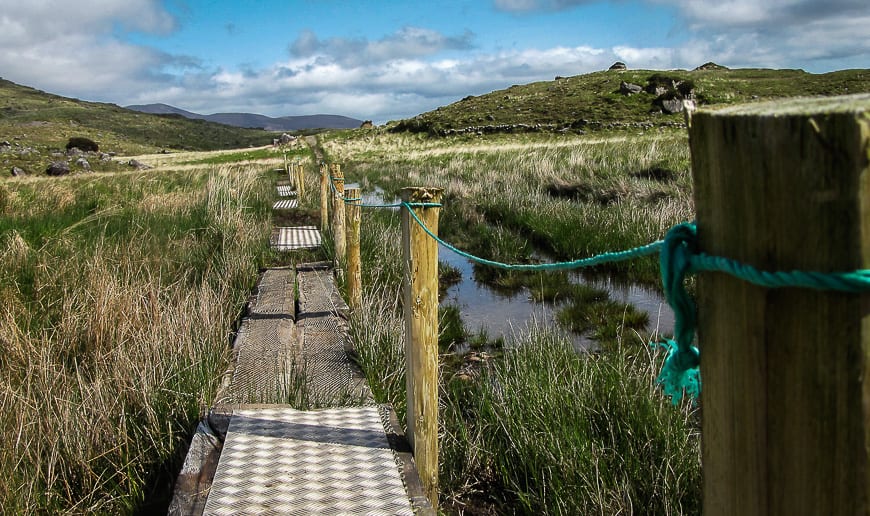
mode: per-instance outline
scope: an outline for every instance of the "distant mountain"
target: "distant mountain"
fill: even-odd
[[[261,128],[271,131],[288,131],[308,129],[348,129],[360,127],[363,121],[343,116],[323,114],[302,116],[290,116],[275,118],[257,114],[247,113],[218,113],[206,115],[191,112],[165,104],[128,105],[126,109],[152,114],[169,114],[180,115],[187,118],[204,120],[242,128]]]

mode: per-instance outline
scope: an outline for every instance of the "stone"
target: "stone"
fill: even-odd
[[[369,129],[373,128],[373,122],[370,120],[366,120],[361,123],[360,128],[365,129]]]
[[[85,158],[81,157],[76,160],[76,165],[82,168],[82,169],[90,171],[91,167],[89,163]]]
[[[633,94],[638,94],[642,92],[643,88],[639,85],[628,83],[623,80],[620,84],[620,93],[624,95],[629,96]]]
[[[72,147],[67,149],[66,154],[71,157],[78,156],[82,155],[84,153],[77,147]]]
[[[663,112],[667,114],[675,114],[683,111],[684,107],[689,109],[690,111],[694,109],[694,101],[677,98],[671,99],[663,99],[660,101],[660,105]]]
[[[26,172],[22,169],[18,167],[13,166],[11,170],[11,175],[14,177],[21,177],[26,175]]]
[[[68,175],[70,172],[70,167],[68,162],[64,161],[54,161],[46,168],[45,173],[50,176],[57,176]]]
[[[292,142],[296,139],[295,137],[286,133],[283,133],[280,137],[279,139],[281,144],[288,144]]]
[[[609,70],[611,71],[618,70],[626,70],[627,68],[626,64],[622,62],[618,61],[616,62],[610,66]]]
[[[152,167],[146,164],[142,163],[137,160],[133,159],[132,159],[128,161],[127,165],[138,170],[146,170],[152,168]]]

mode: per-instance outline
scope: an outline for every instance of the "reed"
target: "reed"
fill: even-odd
[[[172,482],[199,414],[212,400],[220,374],[227,366],[230,339],[243,303],[268,255],[268,218],[270,195],[256,168],[225,168],[154,174],[144,172],[5,182],[6,201],[0,228],[0,283],[4,302],[0,310],[0,432],[3,436],[0,447],[0,505],[4,513],[78,512],[119,513],[165,510]]]

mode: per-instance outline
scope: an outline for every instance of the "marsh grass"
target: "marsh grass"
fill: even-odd
[[[0,430],[3,436],[0,451],[0,505],[5,513],[99,512],[110,513],[165,510],[173,478],[202,407],[210,403],[227,360],[230,339],[241,308],[261,266],[268,258],[268,216],[271,197],[255,168],[227,168],[156,174],[142,172],[4,182],[3,216],[0,220],[0,289],[4,301],[0,313]]]
[[[490,361],[472,381],[454,379],[444,385],[443,481],[450,489],[447,502],[457,511],[482,494],[497,511],[530,514],[696,514],[700,512],[700,437],[691,406],[672,407],[660,394],[654,380],[661,357],[640,342],[603,354],[577,354],[571,345],[557,335],[541,330],[524,336],[498,359]]]

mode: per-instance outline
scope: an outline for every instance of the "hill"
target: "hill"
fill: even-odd
[[[270,143],[275,135],[261,130],[243,129],[201,120],[193,120],[178,116],[155,116],[125,109],[113,104],[90,102],[55,95],[0,79],[0,139],[39,149],[46,148],[63,148],[70,137],[87,137],[99,143],[101,150],[126,154],[158,151],[162,149],[212,150],[264,145]]]
[[[730,69],[709,63],[693,71],[611,70],[510,87],[479,96],[468,96],[457,102],[417,116],[389,124],[392,131],[427,132],[434,135],[467,133],[542,131],[577,131],[683,125],[683,115],[662,108],[680,104],[684,98],[692,100],[697,105],[721,105],[796,96],[835,95],[870,92],[870,70],[847,70],[821,74],[811,74],[800,70]]]
[[[347,129],[358,128],[363,121],[339,115],[321,114],[316,115],[288,116],[275,118],[251,113],[220,113],[204,115],[188,111],[165,104],[128,105],[126,109],[153,114],[176,114],[191,119],[199,119],[244,128],[259,128],[271,131],[293,131],[311,129]]]

